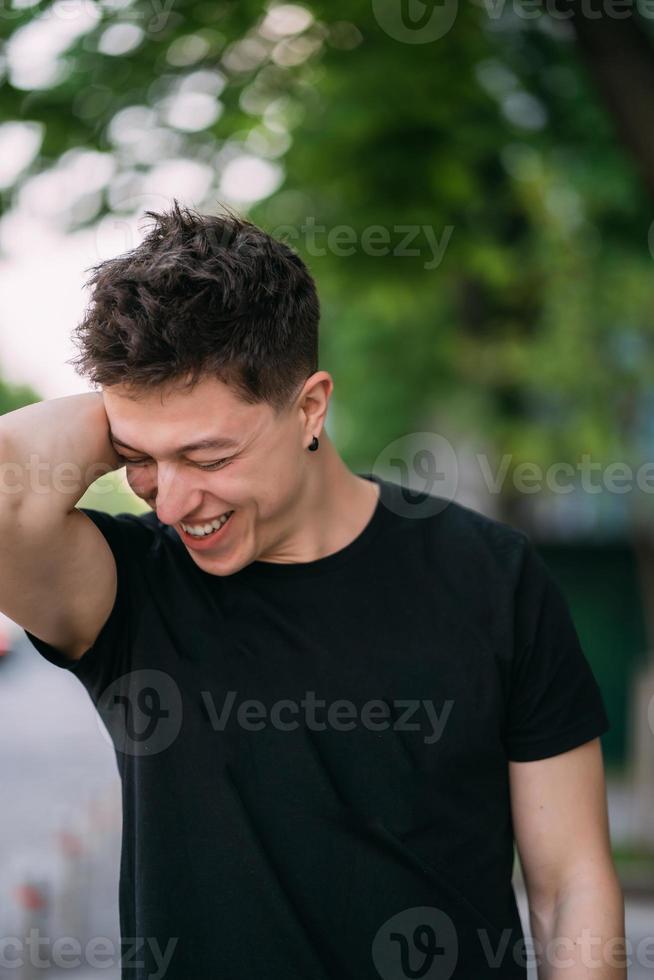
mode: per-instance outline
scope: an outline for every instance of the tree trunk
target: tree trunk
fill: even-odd
[[[573,0],[569,3],[558,0],[558,9],[567,12],[575,33],[579,51],[614,122],[617,135],[632,154],[651,196],[654,197],[654,45],[650,40],[634,7],[622,10],[617,6],[613,16],[608,16],[603,0]]]

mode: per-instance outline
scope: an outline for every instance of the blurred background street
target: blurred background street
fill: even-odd
[[[26,938],[30,928],[40,929],[40,935],[76,938],[84,947],[92,937],[105,937],[118,948],[118,865],[120,854],[120,787],[113,749],[90,700],[78,680],[44,661],[24,638],[19,638],[10,654],[0,662],[0,770],[2,774],[3,796],[0,842],[0,936]],[[21,970],[0,965],[0,977],[21,980],[34,976],[57,976],[56,969]],[[117,965],[91,972],[115,980],[121,975]],[[85,976],[89,969],[62,969],[63,975]],[[16,949],[2,949],[7,961],[17,958]],[[48,948],[41,949],[42,958],[49,959]],[[105,951],[103,961],[112,960]],[[68,963],[74,959],[69,949]]]

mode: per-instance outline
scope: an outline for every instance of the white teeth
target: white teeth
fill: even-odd
[[[181,525],[184,531],[194,536],[201,537],[218,529],[223,525],[231,514],[232,510],[224,514],[219,518],[215,519],[211,522],[203,525],[193,526],[182,523]]]

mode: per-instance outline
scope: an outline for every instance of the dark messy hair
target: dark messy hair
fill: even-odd
[[[269,402],[277,413],[288,405],[305,379],[318,369],[318,329],[320,309],[314,280],[300,257],[289,246],[224,207],[222,215],[202,215],[174,200],[171,210],[164,212],[145,211],[156,223],[138,247],[91,267],[92,273],[84,285],[92,287],[91,301],[72,335],[80,354],[68,361],[94,384],[107,387],[120,383],[136,394],[162,386],[193,387],[202,377],[213,376],[232,386],[238,395],[248,403]]]

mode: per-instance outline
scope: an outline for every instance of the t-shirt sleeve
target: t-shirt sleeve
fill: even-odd
[[[515,594],[513,658],[511,664],[505,734],[507,757],[514,761],[532,761],[565,752],[607,732],[610,724],[601,691],[583,650],[566,599],[531,541],[527,539],[520,575]]]
[[[111,515],[95,509],[82,507],[78,508],[89,517],[104,536],[111,550],[116,563],[117,577],[117,591],[113,606],[93,645],[78,659],[70,658],[26,629],[24,633],[37,651],[51,663],[76,675],[88,690],[96,704],[103,692],[112,682],[130,669],[133,636],[142,602],[143,580],[143,559],[148,546],[151,533],[139,520],[138,515],[128,514]]]

